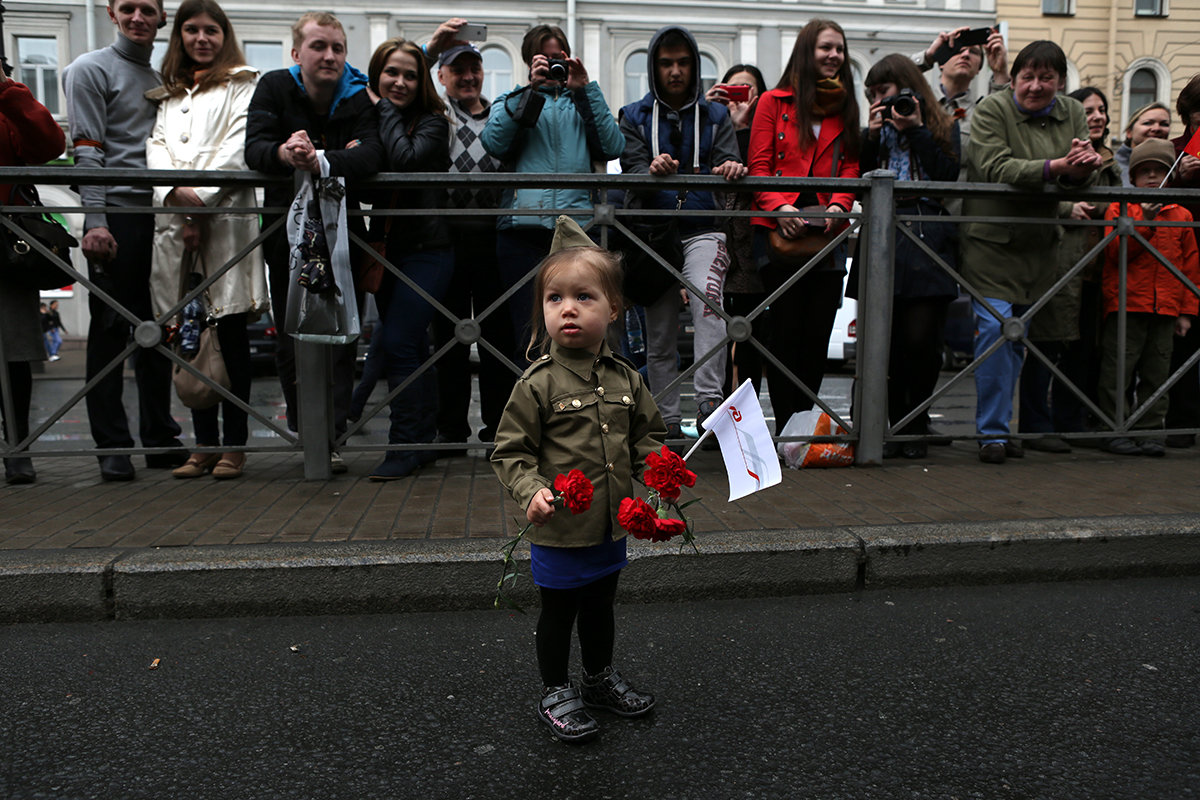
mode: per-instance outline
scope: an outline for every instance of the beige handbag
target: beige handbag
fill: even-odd
[[[199,335],[197,353],[189,359],[183,356],[177,345],[176,353],[186,359],[190,365],[214,383],[227,390],[232,387],[221,351],[216,329],[217,323],[205,325]],[[224,398],[213,385],[177,364],[173,364],[172,376],[176,392],[183,404],[192,410],[204,410],[216,405]],[[198,257],[195,253],[185,251],[181,267],[180,299],[185,293],[189,275],[199,266]]]

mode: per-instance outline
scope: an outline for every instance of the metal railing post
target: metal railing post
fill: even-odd
[[[882,465],[883,440],[888,428],[887,403],[887,384],[892,306],[894,242],[894,191],[895,173],[888,170],[875,170],[865,176],[871,183],[863,202],[866,215],[867,236],[859,238],[859,267],[860,285],[857,323],[858,345],[858,378],[856,382],[855,415],[858,436],[855,457],[856,465]]]
[[[296,340],[294,344],[299,412],[298,424],[304,456],[304,474],[306,480],[326,480],[331,477],[330,444],[334,437],[332,407],[332,371],[331,364],[333,347],[325,344]],[[299,287],[291,287],[291,291],[304,291]]]

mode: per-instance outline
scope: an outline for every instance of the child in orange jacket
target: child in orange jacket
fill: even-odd
[[[1137,393],[1140,403],[1152,396],[1169,378],[1173,336],[1185,336],[1200,306],[1196,295],[1151,252],[1131,237],[1128,241],[1125,308],[1127,312],[1124,375],[1117,379],[1118,344],[1117,337],[1120,279],[1118,263],[1120,239],[1115,237],[1109,244],[1102,280],[1105,318],[1102,336],[1098,405],[1105,414],[1115,418],[1117,407],[1137,377]],[[1194,232],[1186,227],[1136,227],[1137,232],[1194,284],[1200,284],[1200,264]],[[1163,182],[1176,157],[1171,142],[1152,138],[1135,147],[1130,158],[1130,175],[1136,188],[1156,188]],[[1127,212],[1136,225],[1137,221],[1193,222],[1192,214],[1178,204],[1129,204]],[[1107,452],[1125,455],[1164,456],[1164,443],[1149,438],[1138,441],[1120,435],[1107,440],[1103,447]],[[1162,428],[1169,398],[1165,392],[1133,425],[1138,429]],[[1111,203],[1105,217],[1110,221],[1120,216],[1120,203]]]

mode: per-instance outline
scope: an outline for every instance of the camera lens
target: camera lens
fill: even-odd
[[[561,60],[550,60],[548,71],[548,76],[550,80],[558,81],[564,83],[568,80],[569,72],[568,67],[566,62]]]
[[[894,105],[894,112],[902,116],[908,116],[914,113],[916,109],[915,101],[911,97],[901,96],[896,98]]]

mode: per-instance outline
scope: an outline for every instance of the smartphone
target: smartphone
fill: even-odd
[[[749,98],[750,87],[746,85],[719,84],[716,88],[722,89],[730,102],[747,102]]]
[[[995,29],[986,27],[966,31],[955,39],[953,47],[945,44],[936,51],[934,57],[935,62],[940,66],[944,64],[952,57],[958,53],[962,48],[977,45],[983,46]]]
[[[469,42],[483,41],[487,41],[487,26],[482,24],[466,24],[456,34],[456,39]]]

